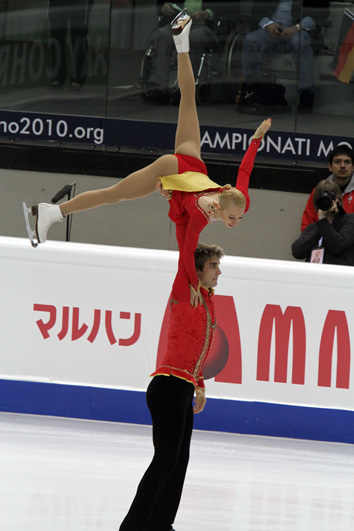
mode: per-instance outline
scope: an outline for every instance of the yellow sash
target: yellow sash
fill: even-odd
[[[203,191],[208,189],[212,189],[221,188],[221,186],[213,181],[206,175],[202,173],[190,171],[188,171],[181,174],[170,175],[168,176],[160,177],[162,184],[164,190],[175,190],[189,192],[196,192]]]

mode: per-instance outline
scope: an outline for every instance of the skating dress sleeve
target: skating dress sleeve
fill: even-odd
[[[199,286],[199,282],[196,271],[194,253],[199,241],[199,235],[208,223],[207,216],[198,205],[199,194],[184,192],[174,191],[170,204],[169,216],[176,226],[176,234],[179,250],[179,257],[178,272],[173,286],[172,293],[177,300],[190,300],[190,292],[189,285],[198,292]]]
[[[260,144],[263,138],[252,139],[252,140],[243,158],[240,166],[238,172],[237,179],[235,187],[242,192],[246,199],[246,205],[245,212],[247,212],[249,208],[250,204],[250,199],[248,193],[249,182],[251,173],[253,169],[255,158]]]

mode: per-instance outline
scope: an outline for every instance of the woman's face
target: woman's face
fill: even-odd
[[[222,208],[220,209],[220,213],[221,219],[226,227],[231,228],[235,227],[242,219],[242,217],[244,213],[244,207],[237,206],[233,205],[231,205],[226,208]]]

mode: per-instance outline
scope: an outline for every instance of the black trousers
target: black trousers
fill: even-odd
[[[167,531],[171,529],[178,509],[189,459],[190,442],[192,433],[194,416],[192,403],[194,394],[194,388],[193,384],[173,376],[155,376],[149,384],[146,395],[147,404],[152,415],[154,454],[153,459],[140,482],[134,499],[128,513],[120,526],[120,531]]]

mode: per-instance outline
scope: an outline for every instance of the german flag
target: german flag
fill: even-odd
[[[351,78],[354,71],[354,14],[349,9],[345,9],[340,32],[339,39],[334,59],[330,66],[334,74],[338,80],[344,83],[350,83]]]

